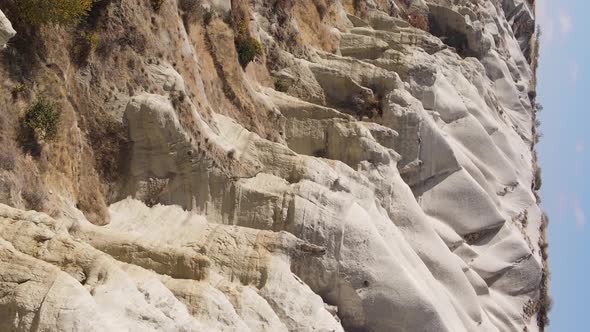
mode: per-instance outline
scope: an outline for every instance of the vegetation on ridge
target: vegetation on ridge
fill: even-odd
[[[262,44],[248,33],[246,25],[242,23],[239,26],[235,40],[236,49],[238,54],[238,58],[240,65],[244,68],[258,56],[262,55],[263,51],[263,47]]]
[[[19,15],[23,20],[32,25],[40,25],[52,23],[57,24],[74,24],[87,15],[92,7],[93,0],[55,0],[51,1],[43,0],[19,0],[16,4]]]

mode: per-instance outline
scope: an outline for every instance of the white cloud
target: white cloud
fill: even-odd
[[[585,147],[583,142],[579,141],[576,144],[575,149],[577,153],[581,154],[584,150]]]
[[[554,37],[555,23],[553,18],[549,17],[548,12],[546,0],[538,0],[536,6],[536,18],[538,23],[541,27],[542,35],[542,41],[543,45],[547,45],[551,43]]]
[[[547,22],[549,18],[548,11],[549,13],[547,2],[547,0],[537,0],[535,12],[537,22],[542,24]]]
[[[550,19],[544,23],[541,23],[542,37],[542,45],[549,44],[553,41],[555,33],[555,22]]]
[[[585,214],[583,210],[580,206],[579,201],[576,200],[574,204],[574,213],[577,227],[580,228],[584,227],[586,223]]]
[[[559,14],[559,23],[560,31],[563,35],[567,34],[571,32],[573,28],[573,24],[571,16],[562,9]]]

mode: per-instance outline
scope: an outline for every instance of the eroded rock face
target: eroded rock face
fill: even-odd
[[[3,48],[8,41],[10,39],[16,35],[16,31],[13,28],[10,21],[8,20],[2,11],[0,11],[0,48]]]
[[[214,1],[188,8],[186,3],[165,2],[159,10],[129,1],[113,2],[94,15],[105,37],[113,35],[121,21],[134,24],[135,38],[144,37],[145,44],[124,48],[112,60],[123,64],[118,75],[105,76],[109,54],[91,54],[75,76],[68,66],[63,83],[106,98],[105,105],[94,113],[100,125],[104,113],[122,129],[117,176],[100,178],[112,190],[103,196],[110,203],[108,219],[90,221],[75,205],[76,194],[49,181],[53,217],[0,204],[0,330],[26,331],[35,329],[89,331],[541,331],[546,260],[543,249],[544,225],[534,190],[534,114],[530,94],[534,73],[526,54],[525,31],[516,36],[511,28],[521,21],[523,7],[513,2],[465,1],[291,1],[273,6],[265,1]],[[233,36],[245,31],[265,44],[265,53],[245,68],[239,66]],[[91,149],[99,161],[104,151],[94,144]],[[78,139],[93,141],[91,131]],[[153,14],[152,23],[141,21]],[[178,48],[166,50],[167,43]]]

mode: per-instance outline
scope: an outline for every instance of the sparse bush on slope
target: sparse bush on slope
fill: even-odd
[[[533,190],[534,189],[536,191],[540,190],[542,185],[542,174],[540,166],[535,169],[534,178]]]
[[[23,120],[24,127],[35,132],[38,138],[48,140],[54,139],[58,131],[60,114],[55,104],[42,97],[36,100],[27,111]]]
[[[59,24],[75,24],[83,17],[87,15],[92,6],[93,0],[19,0],[16,4],[19,12],[19,16],[25,21],[30,24],[37,25],[50,24],[48,23]]]
[[[240,64],[244,68],[258,56],[262,55],[263,51],[263,47],[261,43],[250,35],[245,24],[240,24],[237,34],[235,42],[238,55],[238,59]]]

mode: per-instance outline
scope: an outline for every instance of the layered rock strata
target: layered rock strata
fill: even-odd
[[[0,209],[0,331],[112,331],[542,331],[546,275],[545,224],[535,190],[534,70],[531,49],[534,38],[534,8],[526,1],[237,1],[165,1],[156,10],[149,2],[103,1],[93,7],[87,28],[101,36],[101,44],[80,59],[78,51],[57,46],[76,42],[67,30],[48,26],[36,31],[45,39],[46,54],[29,54],[36,62],[29,68],[14,59],[24,54],[20,39],[4,51],[0,74],[10,78],[4,84],[2,111],[14,114],[37,95],[50,95],[62,101],[61,132],[54,142],[41,142],[38,154],[18,148],[18,131],[2,137],[18,153],[14,167],[0,169],[4,189]],[[244,31],[264,45],[263,51],[248,66],[240,67],[237,36]],[[30,170],[47,196],[40,212],[31,211],[22,170]],[[7,88],[25,77],[31,82],[28,95],[11,94]],[[0,45],[15,35],[8,21],[0,14]]]

